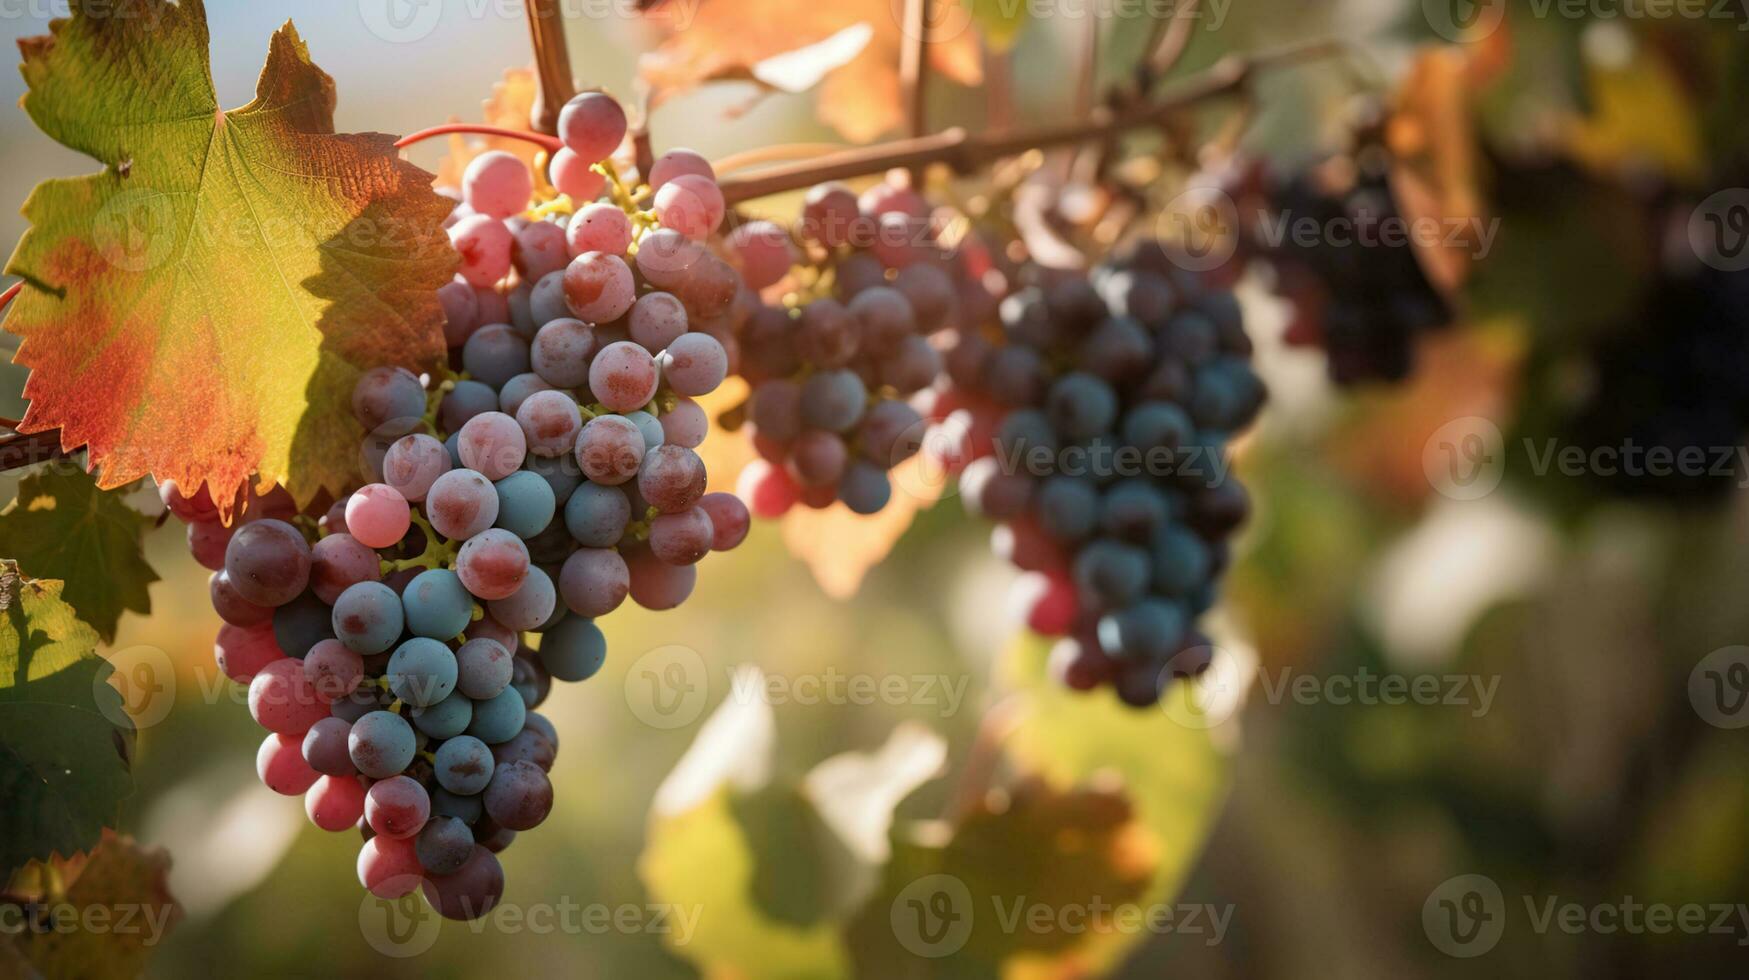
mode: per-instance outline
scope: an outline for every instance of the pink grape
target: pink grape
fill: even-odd
[[[461,257],[459,275],[474,287],[488,287],[502,279],[511,269],[512,234],[500,220],[483,215],[473,215],[457,222],[448,231],[451,244]]]
[[[305,675],[321,699],[331,702],[353,693],[363,680],[363,657],[334,638],[325,638],[312,647],[301,663]]]
[[[923,243],[928,227],[920,220],[899,211],[893,210],[882,213],[877,220],[874,238],[870,251],[889,269],[901,269],[922,259],[924,254]]]
[[[665,443],[696,449],[708,435],[709,421],[704,409],[691,399],[683,397],[678,399],[674,407],[660,415],[659,422],[663,431]]]
[[[526,165],[519,158],[507,152],[495,150],[480,154],[469,163],[463,177],[463,194],[465,203],[479,214],[501,219],[520,213],[526,209],[533,190],[533,181]]]
[[[358,778],[350,775],[340,776],[321,776],[308,792],[305,798],[306,813],[311,822],[322,830],[336,832],[352,829],[362,817],[365,800],[365,792]]]
[[[857,352],[860,339],[857,324],[851,313],[841,304],[829,298],[822,298],[805,306],[795,328],[795,347],[806,361],[818,368],[837,368],[848,364]]]
[[[514,417],[527,398],[539,392],[552,390],[556,387],[534,372],[530,371],[517,375],[506,382],[500,391],[498,402],[499,411],[507,415]]]
[[[700,501],[699,506],[710,519],[713,530],[711,550],[720,552],[732,550],[744,541],[750,529],[750,514],[747,506],[737,495],[721,492],[707,493]]]
[[[575,316],[590,323],[601,324],[618,319],[630,308],[635,299],[636,286],[631,270],[620,256],[600,251],[583,252],[564,271],[564,292],[567,305]]]
[[[387,548],[399,542],[410,527],[410,513],[406,499],[400,492],[385,484],[377,483],[365,486],[354,492],[347,503],[346,520],[350,535],[369,548]]]
[[[695,174],[684,174],[667,181],[655,192],[652,207],[661,226],[680,232],[689,239],[701,240],[709,236],[721,224],[726,208],[721,190],[713,179]]]
[[[261,668],[251,681],[248,696],[249,709],[256,722],[271,731],[283,734],[300,736],[321,718],[329,716],[328,704],[318,696],[314,687],[305,676],[301,661],[291,658],[281,658],[270,662]]]
[[[651,292],[641,297],[635,302],[628,315],[628,329],[631,339],[652,353],[659,353],[688,331],[688,317],[684,304],[675,296],[666,292]]]
[[[843,440],[836,434],[821,430],[807,430],[797,439],[792,448],[790,462],[792,473],[800,484],[806,487],[835,485],[843,473],[849,458],[848,450]]]
[[[510,596],[488,602],[492,617],[503,620],[520,629],[537,629],[551,618],[555,607],[556,595],[554,586],[546,572],[537,566],[530,566],[522,583]],[[505,654],[507,667],[509,654]]]
[[[656,288],[671,291],[688,280],[690,270],[709,257],[708,251],[700,244],[670,229],[658,229],[647,234],[639,243],[639,249],[635,259],[639,273]]]
[[[559,574],[559,591],[567,607],[576,614],[589,617],[598,617],[611,612],[622,604],[630,588],[630,576],[626,562],[616,550],[580,548],[568,557]]]
[[[358,857],[357,870],[360,882],[371,894],[384,899],[397,899],[409,894],[420,887],[424,872],[418,861],[412,840],[378,835],[365,842]]]
[[[622,484],[636,476],[645,456],[646,442],[637,425],[620,416],[610,415],[595,418],[584,426],[577,440],[575,454],[583,475],[594,483],[610,486]]]
[[[495,489],[482,473],[469,469],[450,470],[436,481],[427,497],[425,509],[427,518],[438,533],[451,540],[466,540],[492,526],[497,518],[499,503]]]
[[[569,393],[558,391],[542,391],[529,396],[517,411],[516,420],[524,432],[529,452],[536,456],[548,458],[565,456],[573,450],[582,422],[577,403]]]
[[[535,373],[548,383],[558,388],[578,388],[587,381],[589,359],[594,352],[595,340],[593,328],[581,321],[568,316],[548,322],[539,329],[530,347],[531,365]]]
[[[876,217],[889,213],[897,213],[918,219],[926,219],[930,213],[929,206],[922,196],[911,189],[883,182],[874,185],[865,190],[858,201],[859,210],[867,216]]]
[[[546,274],[563,269],[570,257],[566,243],[566,229],[550,221],[533,221],[516,233],[513,239],[513,263],[524,283],[533,283]]]
[[[593,161],[587,160],[566,147],[561,147],[552,157],[548,166],[548,178],[554,187],[571,198],[575,202],[591,201],[599,197],[606,186],[606,176],[593,169]]]
[[[248,685],[264,667],[286,657],[278,645],[270,624],[265,623],[257,626],[243,627],[226,624],[219,629],[214,648],[215,662],[222,672],[233,681]]]
[[[672,289],[695,317],[706,319],[717,317],[729,311],[742,290],[740,276],[728,263],[713,255],[707,254],[689,268],[681,279]],[[701,323],[698,328],[704,330],[707,325]]]
[[[663,185],[677,177],[690,174],[703,177],[714,182],[717,178],[713,167],[703,156],[690,149],[677,148],[663,154],[653,162],[648,181],[652,190],[659,190]]]
[[[683,512],[659,515],[651,523],[649,542],[651,553],[660,560],[670,565],[691,565],[702,559],[711,550],[714,537],[714,529],[709,516],[702,508],[695,506]]]
[[[391,445],[383,461],[384,483],[396,490],[408,501],[422,501],[434,481],[450,468],[450,458],[443,444],[429,434],[417,433],[401,438]]]
[[[740,260],[742,275],[748,287],[754,290],[760,290],[777,282],[787,275],[796,258],[795,251],[787,233],[778,225],[770,221],[756,220],[737,227],[728,237],[728,243],[736,252]]]
[[[366,794],[365,817],[368,824],[379,836],[391,838],[410,838],[423,828],[429,818],[430,800],[426,789],[417,781],[406,775],[397,775],[374,783]]]
[[[457,278],[439,288],[438,297],[445,315],[444,330],[446,345],[450,347],[460,347],[479,324],[479,302],[473,287],[464,279]]]
[[[236,592],[224,571],[220,570],[209,576],[209,596],[214,609],[225,623],[239,627],[248,627],[270,622],[274,608],[251,603]],[[315,580],[315,557],[313,552],[312,567],[312,584]],[[371,566],[375,569],[375,557],[373,553]]]
[[[764,459],[755,459],[743,469],[737,481],[737,496],[747,501],[752,512],[765,520],[783,516],[799,500],[800,490],[785,470]]]
[[[173,480],[165,479],[158,484],[160,500],[169,512],[183,522],[218,519],[217,509],[212,500],[206,486],[202,483],[193,495],[185,495],[181,489]]]
[[[628,412],[640,409],[654,397],[659,381],[656,365],[650,353],[637,344],[627,341],[619,341],[606,346],[595,357],[589,369],[589,387],[595,398],[610,411]]]
[[[316,782],[320,775],[306,763],[302,756],[302,736],[269,733],[258,750],[256,762],[258,778],[267,788],[281,795],[294,796],[303,794]]]
[[[504,599],[515,593],[527,576],[529,568],[529,554],[522,540],[509,531],[499,528],[490,528],[464,541],[458,553],[454,569],[465,588],[476,597],[487,600]]]
[[[348,533],[331,533],[318,541],[312,548],[310,587],[320,600],[331,605],[345,589],[360,582],[380,580],[380,559],[376,552]]]
[[[689,597],[697,581],[697,569],[695,565],[668,565],[647,552],[641,552],[627,560],[630,579],[629,596],[641,607],[654,611],[661,611],[677,607]]]
[[[566,241],[569,254],[574,257],[594,251],[615,255],[624,255],[633,240],[633,229],[630,219],[619,206],[608,203],[594,203],[579,209],[572,217],[566,229]]]
[[[687,396],[701,396],[715,390],[726,378],[728,370],[728,357],[723,345],[706,333],[687,333],[676,339],[661,356],[662,375],[676,394]]]
[[[499,480],[520,469],[527,455],[527,441],[522,429],[511,416],[501,412],[487,412],[470,419],[460,430],[458,440],[458,453],[464,466],[483,475],[489,480]]]
[[[703,494],[706,482],[705,464],[692,450],[684,447],[665,445],[656,447],[646,453],[638,475],[638,490],[642,497],[660,512],[670,514],[679,513],[692,507]]]
[[[585,92],[574,97],[561,109],[557,122],[557,132],[564,145],[581,157],[592,162],[604,160],[616,150],[626,135],[627,121],[624,110],[616,100],[603,92]]]
[[[835,248],[849,243],[860,218],[860,210],[856,196],[848,187],[834,181],[813,186],[805,196],[803,210],[803,235],[828,248]]]

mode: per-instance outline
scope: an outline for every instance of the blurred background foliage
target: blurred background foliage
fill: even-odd
[[[922,513],[849,602],[828,597],[769,525],[733,554],[713,558],[683,614],[625,610],[604,621],[612,654],[592,682],[557,688],[545,709],[561,738],[553,818],[505,856],[512,903],[701,903],[708,925],[685,947],[646,931],[542,935],[447,924],[431,953],[404,960],[381,957],[362,937],[353,839],[308,827],[298,804],[259,787],[250,768],[259,734],[211,664],[216,618],[174,521],[148,533],[151,616],[123,615],[105,654],[119,661],[161,649],[176,666],[175,710],[139,730],[122,829],[172,855],[169,885],[186,914],[145,967],[164,978],[209,974],[463,977],[550,972],[582,977],[955,976],[1441,977],[1485,969],[1498,976],[1728,975],[1746,935],[1534,934],[1522,901],[1734,903],[1749,895],[1749,762],[1740,733],[1706,724],[1689,703],[1689,674],[1706,654],[1749,638],[1749,508],[1742,490],[1669,504],[1608,496],[1583,480],[1528,474],[1515,454],[1499,492],[1467,502],[1435,493],[1423,469],[1427,440],[1451,419],[1482,415],[1505,431],[1508,446],[1558,430],[1601,337],[1663,329],[1643,313],[1663,247],[1654,201],[1702,189],[1749,148],[1749,50],[1736,22],[1538,17],[1524,0],[1491,42],[1466,48],[1465,100],[1481,174],[1474,189],[1500,234],[1463,289],[1459,327],[1425,341],[1408,384],[1343,393],[1327,384],[1318,352],[1283,346],[1284,304],[1249,278],[1239,289],[1274,401],[1239,464],[1258,504],[1236,562],[1217,637],[1255,676],[1233,716],[1207,731],[1046,684],[1038,642],[1019,640],[1005,598],[1009,575],[952,495]],[[476,109],[503,71],[528,57],[522,14],[470,16],[456,4],[418,45],[393,45],[362,30],[353,14],[263,1],[211,7],[215,82],[226,105],[245,102],[267,34],[290,15],[340,90],[339,129],[407,132]],[[1208,66],[1222,55],[1323,34],[1355,40],[1356,58],[1262,78],[1245,150],[1289,165],[1333,150],[1355,85],[1389,85],[1436,36],[1412,1],[1258,2],[1230,5],[1218,29],[1197,29],[1180,72]],[[1233,908],[1226,937],[1028,937],[1031,949],[975,935],[963,954],[927,965],[894,949],[886,911],[908,879],[944,869],[981,888],[1072,900],[1080,892]],[[725,712],[758,710],[728,696],[738,664],[778,677],[929,675],[966,685],[962,703],[777,704],[744,745],[718,733],[729,759],[692,782],[692,806],[665,813],[651,803],[713,714],[672,730],[647,726],[632,710],[640,655],[673,644],[700,652],[708,666],[707,706]],[[941,737],[950,775],[896,791],[892,862],[870,880],[803,802],[823,760],[890,747],[915,725]],[[652,119],[658,149],[685,142],[713,157],[771,143],[835,140],[807,97],[749,98],[732,84],[665,102]],[[1286,676],[1351,677],[1361,673],[1471,677],[1494,686],[1490,705],[1306,705],[1267,693]],[[1423,902],[1446,879],[1470,872],[1490,876],[1507,896],[1509,920],[1502,942],[1480,962],[1440,954],[1422,928]],[[1039,21],[1020,33],[1013,56],[1020,119],[1060,118],[1077,39],[1071,24]],[[627,92],[649,28],[612,18],[571,22],[572,59],[583,82]],[[0,162],[13,201],[40,179],[88,168],[12,112],[0,114]],[[1102,81],[1118,80],[1147,33],[1119,20],[1105,27]],[[936,85],[932,117],[976,124],[985,109],[980,91]],[[22,370],[0,364],[0,415],[21,415]],[[769,761],[760,778],[738,784],[728,771],[757,755]],[[41,33],[42,20],[0,20],[9,37]],[[1055,854],[1058,821],[1076,827],[1076,846]],[[441,149],[428,144],[413,159],[435,170]],[[17,239],[23,224],[8,212],[0,238]],[[5,501],[19,494],[15,472],[0,478]]]

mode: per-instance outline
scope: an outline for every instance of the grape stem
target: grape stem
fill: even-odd
[[[440,124],[401,137],[394,145],[398,148],[404,148],[435,137],[452,134],[480,135],[519,140],[539,145],[551,153],[556,153],[563,145],[557,137],[541,133],[479,123],[457,123]]]
[[[1269,50],[1247,56],[1230,55],[1159,98],[1119,108],[1098,106],[1086,119],[1019,129],[997,134],[974,135],[956,127],[940,133],[859,147],[746,175],[723,177],[718,182],[726,201],[731,204],[808,187],[818,183],[940,163],[966,174],[994,161],[1030,150],[1082,143],[1134,129],[1152,127],[1185,108],[1245,91],[1260,72],[1342,53],[1347,48],[1340,40],[1320,40]]]
[[[563,14],[558,0],[528,0],[525,6],[529,21],[530,34],[536,65],[537,92],[530,114],[530,125],[538,132],[550,135],[556,133],[556,123],[560,109],[577,93],[570,69]],[[556,146],[549,150],[556,153]]]

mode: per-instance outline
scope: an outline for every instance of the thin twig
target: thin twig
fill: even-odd
[[[397,140],[395,144],[396,148],[404,148],[431,138],[452,134],[471,134],[526,141],[541,146],[550,153],[556,153],[564,144],[554,136],[528,131],[476,123],[456,122],[439,125],[408,134]]]
[[[76,452],[62,449],[59,428],[28,434],[15,433],[11,435],[0,437],[0,472],[29,466],[56,459],[71,457]],[[18,422],[4,419],[3,428],[16,430]]]
[[[1057,123],[1008,132],[974,136],[959,128],[932,135],[860,147],[808,161],[775,167],[744,176],[723,178],[719,182],[727,202],[732,203],[803,188],[819,182],[881,173],[891,169],[946,163],[961,173],[968,173],[996,160],[1030,150],[1074,144],[1139,127],[1154,126],[1182,109],[1244,90],[1257,72],[1328,56],[1344,49],[1340,41],[1320,41],[1286,47],[1249,56],[1229,56],[1160,98],[1117,110],[1096,107],[1088,119]]]
[[[904,39],[900,61],[900,84],[906,119],[907,135],[914,138],[929,134],[926,106],[928,77],[928,40],[930,0],[905,0],[902,29]],[[921,187],[923,164],[912,168],[912,185]]]
[[[558,112],[577,93],[571,72],[563,18],[559,0],[527,0],[526,5],[536,66],[537,91],[530,115],[530,125],[538,132],[550,135],[555,133]]]

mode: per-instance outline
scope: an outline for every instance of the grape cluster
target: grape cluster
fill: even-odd
[[[947,357],[953,381],[933,413],[954,435],[940,441],[948,468],[960,468],[961,495],[967,510],[997,520],[993,550],[1026,572],[1017,585],[1030,628],[1059,640],[1052,668],[1067,685],[1082,691],[1109,683],[1127,704],[1154,704],[1171,677],[1197,673],[1208,665],[1207,641],[1195,630],[1196,619],[1215,602],[1217,581],[1228,562],[1228,539],[1249,513],[1248,495],[1228,470],[1227,440],[1252,422],[1265,402],[1265,388],[1248,363],[1251,349],[1234,295],[1176,269],[1161,246],[1144,242],[1088,274],[1036,269],[1023,273],[1023,285],[1000,301],[998,331],[960,331]]]
[[[1453,317],[1447,303],[1429,281],[1410,243],[1380,235],[1378,230],[1398,226],[1401,220],[1385,167],[1367,164],[1371,157],[1355,158],[1353,178],[1334,187],[1325,168],[1305,170],[1269,189],[1264,221],[1275,229],[1266,237],[1253,228],[1254,250],[1274,269],[1274,291],[1292,303],[1295,313],[1284,338],[1292,345],[1318,347],[1326,351],[1328,375],[1343,387],[1373,381],[1400,382],[1413,370],[1417,343],[1424,334],[1448,326]],[[1319,234],[1311,244],[1291,232],[1299,224],[1324,229],[1353,228],[1353,235]]]
[[[705,465],[695,452],[708,427],[695,398],[713,391],[729,372],[729,352],[705,327],[733,334],[727,315],[742,287],[738,273],[700,243],[722,219],[722,200],[706,163],[682,150],[659,161],[647,195],[613,187],[618,202],[587,202],[610,188],[611,167],[588,168],[613,152],[625,135],[625,114],[609,96],[588,92],[565,106],[550,174],[566,198],[532,204],[534,178],[517,157],[487,152],[470,163],[449,230],[462,271],[442,292],[454,376],[423,379],[395,366],[366,371],[352,394],[351,411],[368,432],[361,451],[366,482],[314,519],[301,516],[283,490],[245,501],[240,522],[224,527],[204,489],[189,496],[168,482],[160,489],[168,510],[189,522],[190,550],[210,570],[212,603],[224,621],[214,651],[225,675],[248,688],[249,711],[269,733],[257,756],[259,778],[278,793],[303,794],[310,821],[327,830],[361,829],[358,876],[372,894],[393,899],[419,888],[442,916],[473,919],[494,907],[505,887],[496,853],[548,816],[558,735],[537,709],[554,681],[585,681],[603,665],[607,643],[594,621],[630,599],[649,609],[675,608],[691,594],[702,557],[740,544],[751,516],[733,494],[707,494]]]
[[[960,321],[963,277],[955,254],[938,244],[930,207],[915,190],[880,182],[859,196],[840,184],[827,182],[808,191],[798,237],[811,258],[811,281],[779,302],[757,306],[741,327],[741,373],[752,386],[746,418],[759,459],[742,472],[738,490],[759,517],[779,517],[797,503],[820,509],[839,501],[858,515],[879,513],[892,498],[891,469],[917,453],[925,426],[922,413],[908,400],[934,385],[944,370],[943,355],[931,340]],[[762,289],[778,282],[796,261],[797,245],[781,227],[757,220],[740,226],[729,237],[751,286]]]

